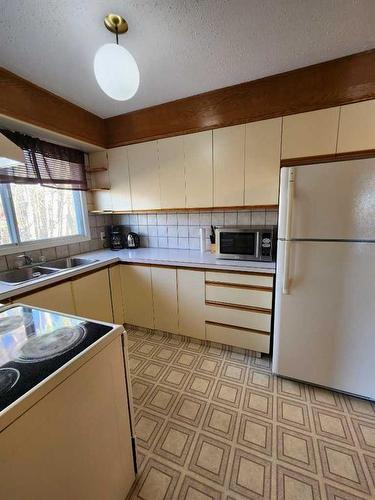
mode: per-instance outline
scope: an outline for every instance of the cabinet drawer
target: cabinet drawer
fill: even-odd
[[[205,317],[206,321],[236,326],[254,330],[258,330],[266,332],[270,332],[271,326],[271,314],[261,312],[244,310],[228,306],[229,307],[206,304],[206,312]]]
[[[212,272],[206,272],[206,282],[224,283],[233,284],[264,287],[273,288],[273,275],[257,274],[244,274],[234,273]]]
[[[271,310],[272,306],[272,292],[264,290],[247,288],[246,287],[242,288],[236,286],[216,285],[206,284],[206,300],[211,301],[229,304],[254,307]]]
[[[206,323],[206,339],[212,341],[243,348],[265,353],[269,353],[270,347],[270,335],[259,333],[249,330],[242,329],[229,326],[210,323]]]

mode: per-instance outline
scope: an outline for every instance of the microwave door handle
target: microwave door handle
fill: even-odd
[[[259,257],[259,246],[260,234],[258,230],[256,233],[255,254],[255,258],[258,259]]]

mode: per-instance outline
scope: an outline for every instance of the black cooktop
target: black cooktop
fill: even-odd
[[[0,412],[39,383],[110,331],[112,327],[63,315],[25,306],[14,306],[0,311]]]

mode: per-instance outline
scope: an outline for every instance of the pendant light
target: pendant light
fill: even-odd
[[[116,43],[109,43],[105,44],[98,49],[94,58],[94,71],[97,82],[103,92],[113,99],[123,101],[131,99],[136,93],[139,87],[140,77],[138,66],[134,58],[130,52],[122,46],[118,44],[118,35],[128,32],[128,24],[124,18],[115,14],[110,14],[105,17],[104,22],[107,29],[116,35]]]

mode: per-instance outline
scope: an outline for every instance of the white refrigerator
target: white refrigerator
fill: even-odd
[[[275,303],[273,370],[276,374],[369,398],[375,399],[375,158],[282,168],[281,174]]]

